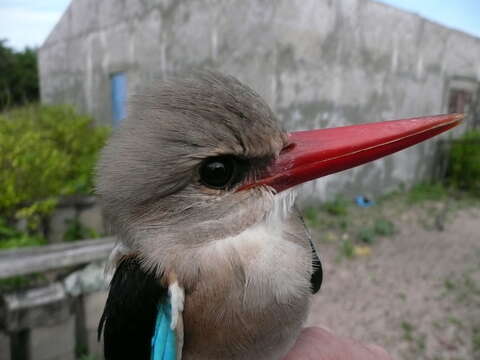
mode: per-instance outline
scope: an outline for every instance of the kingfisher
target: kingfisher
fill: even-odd
[[[97,192],[107,220],[119,239],[109,259],[114,270],[104,311],[99,324],[99,336],[103,334],[105,359],[153,360],[282,359],[295,343],[307,316],[312,295],[319,290],[322,280],[322,267],[315,247],[295,205],[295,187],[302,183],[374,160],[413,145],[458,125],[463,115],[455,114],[372,123],[334,128],[287,133],[283,131],[270,107],[251,89],[233,77],[210,71],[197,71],[163,80],[130,100],[128,118],[112,136],[102,153],[97,169]]]

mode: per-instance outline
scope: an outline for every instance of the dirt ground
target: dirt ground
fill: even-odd
[[[381,213],[393,222],[396,233],[377,239],[353,257],[342,256],[343,251],[338,242],[351,236],[346,225],[338,227],[331,231],[323,227],[313,226],[312,235],[317,242],[324,269],[324,281],[320,293],[315,297],[309,321],[310,325],[320,324],[339,334],[383,346],[396,359],[461,360],[480,359],[480,205],[457,206],[449,200],[400,208],[391,206],[396,201],[392,199],[389,204],[379,207],[374,214],[364,214],[365,221]],[[365,210],[358,210],[349,217],[361,218],[358,213]]]

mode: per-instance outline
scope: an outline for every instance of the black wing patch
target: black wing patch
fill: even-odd
[[[150,359],[151,343],[159,304],[167,295],[167,288],[161,286],[159,279],[151,273],[145,271],[141,268],[139,260],[133,257],[128,257],[121,261],[117,268],[110,284],[110,289],[105,308],[98,327],[98,338],[100,339],[103,331],[104,345],[105,360]]]
[[[311,290],[313,294],[316,294],[319,290],[321,286],[323,278],[323,274],[321,262],[318,256],[314,245],[310,238],[309,237],[309,241],[312,251],[312,262],[313,272],[311,276]]]
[[[301,213],[295,205],[295,210],[304,227],[306,235],[308,239],[312,252],[312,266],[313,270],[310,281],[311,283],[311,290],[313,294],[316,294],[319,290],[321,286],[323,278],[322,264],[317,254],[314,244],[311,239],[311,236]]]

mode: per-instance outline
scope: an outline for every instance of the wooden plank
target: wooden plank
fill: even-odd
[[[57,282],[42,287],[13,292],[2,295],[2,311],[0,317],[0,321],[2,328],[10,332],[39,327],[52,326],[64,322],[71,316],[70,305],[66,292],[62,284]]]
[[[111,237],[101,239],[85,240],[69,243],[56,244],[37,247],[0,251],[0,279],[16,276],[58,269],[65,267],[79,265],[107,258],[114,246],[115,238]]]
[[[58,243],[44,246],[26,247],[8,250],[4,250],[0,251],[0,262],[8,258],[15,258],[26,257],[37,254],[42,254],[48,252],[61,252],[69,249],[72,250],[78,248],[83,248],[87,246],[110,243],[116,239],[113,237],[108,237],[106,238],[92,239],[88,239],[79,241],[71,242]]]

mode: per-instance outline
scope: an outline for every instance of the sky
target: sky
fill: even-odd
[[[71,0],[0,0],[0,39],[6,39],[8,45],[20,51],[27,46],[32,47],[40,46],[58,21]]]
[[[20,51],[27,46],[32,47],[40,46],[58,21],[71,0],[0,0],[0,39],[7,39],[7,44]],[[445,25],[480,37],[480,0],[380,0],[378,1],[393,5],[399,8],[417,13],[431,20]]]
[[[480,0],[379,0],[379,2],[383,2],[408,11],[414,12],[424,17],[449,27],[463,31],[472,35],[480,37]]]

